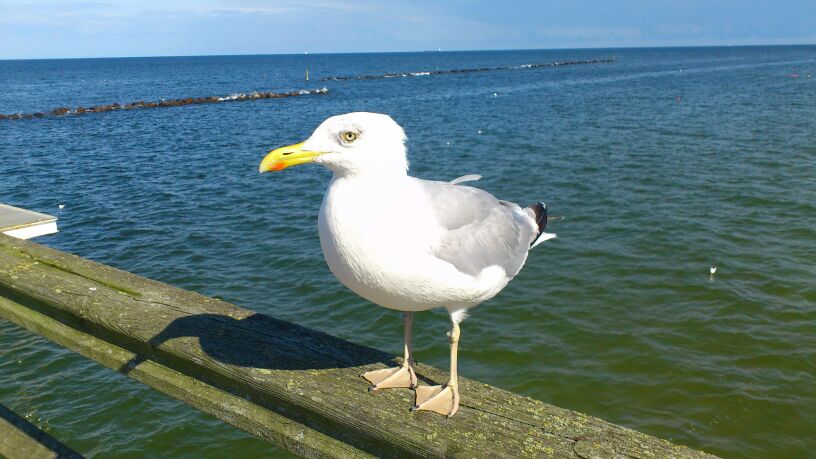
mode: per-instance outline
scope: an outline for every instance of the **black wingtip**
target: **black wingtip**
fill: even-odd
[[[546,204],[542,202],[538,202],[527,207],[533,212],[535,216],[535,220],[538,228],[538,235],[544,232],[548,222],[547,209]]]

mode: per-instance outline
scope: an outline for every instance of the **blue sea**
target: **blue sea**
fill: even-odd
[[[727,458],[809,457],[816,448],[816,82],[816,46],[754,47],[498,51],[0,61],[0,114],[25,113],[69,107],[268,91],[328,88],[327,95],[0,121],[0,202],[58,215],[60,231],[37,242],[382,350],[401,353],[402,325],[399,314],[367,303],[338,284],[324,264],[317,237],[316,216],[330,173],[306,166],[260,177],[256,167],[268,149],[304,140],[325,117],[356,110],[389,113],[407,132],[412,175],[441,181],[476,172],[485,178],[473,184],[502,198],[522,203],[544,200],[552,214],[565,216],[550,227],[560,237],[533,250],[525,268],[499,296],[477,308],[462,326],[459,362],[462,375]],[[89,457],[290,457],[286,452],[0,319],[0,402]],[[446,314],[438,310],[416,316],[413,347],[420,362],[447,367]],[[320,77],[493,67],[593,59],[615,59],[607,63],[379,79],[319,82]]]

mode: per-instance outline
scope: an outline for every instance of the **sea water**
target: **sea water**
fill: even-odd
[[[257,165],[268,149],[304,140],[325,117],[356,110],[389,113],[407,132],[412,175],[441,181],[476,172],[485,178],[470,184],[521,204],[542,200],[563,220],[550,224],[559,237],[534,249],[520,275],[494,299],[474,309],[462,326],[459,363],[462,375],[725,457],[805,457],[816,448],[816,82],[816,47],[759,47],[192,57],[18,61],[0,61],[0,113],[45,111],[58,107],[328,87],[329,95],[114,112],[0,122],[0,201],[59,216],[60,232],[37,242],[382,350],[401,353],[402,323],[399,314],[367,303],[340,285],[324,265],[317,237],[316,216],[330,173],[316,166],[303,166],[260,177]],[[260,440],[0,319],[0,401],[85,455],[100,457],[289,457]],[[414,348],[420,362],[448,366],[447,317],[440,310],[415,317]],[[614,63],[433,75],[427,71],[612,58]],[[413,72],[410,77],[319,82],[324,76]]]

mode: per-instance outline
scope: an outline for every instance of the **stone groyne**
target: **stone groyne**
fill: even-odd
[[[606,63],[615,63],[615,58],[610,59],[594,59],[590,60],[558,61],[546,63],[525,64],[514,66],[488,67],[461,69],[438,70],[398,73],[389,73],[373,75],[339,76],[332,76],[323,78],[318,81],[335,81],[362,80],[405,77],[415,77],[437,75],[444,75],[468,73],[505,70],[528,69],[547,67],[554,67],[574,65],[582,65]]]
[[[54,117],[69,115],[78,115],[88,113],[97,113],[124,110],[165,107],[174,107],[188,105],[268,99],[295,97],[306,95],[323,95],[329,93],[327,88],[310,90],[302,90],[287,92],[261,92],[239,93],[226,96],[192,97],[148,102],[138,101],[124,104],[116,103],[84,107],[80,106],[73,109],[66,107],[59,107],[49,111],[43,112],[4,114],[0,114],[0,120],[31,119],[35,118]]]

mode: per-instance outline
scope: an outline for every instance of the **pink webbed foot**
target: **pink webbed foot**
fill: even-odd
[[[457,386],[446,385],[435,386],[421,386],[416,388],[416,402],[411,411],[425,410],[432,411],[451,418],[458,410],[459,402],[459,396]]]
[[[370,371],[360,375],[372,384],[368,391],[374,391],[379,389],[394,388],[408,388],[412,389],[416,387],[417,383],[417,378],[413,369],[409,366],[399,366],[399,367]]]

